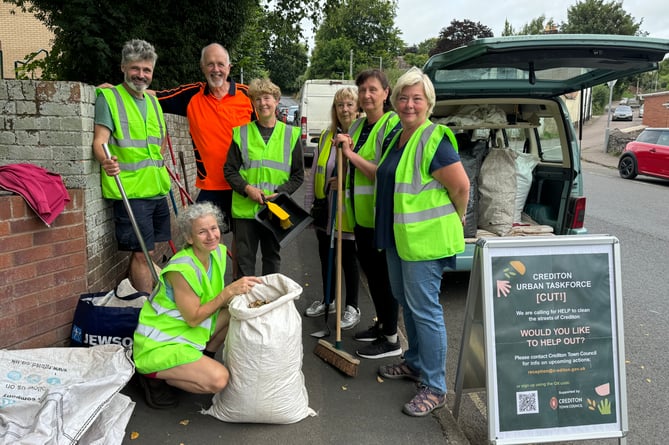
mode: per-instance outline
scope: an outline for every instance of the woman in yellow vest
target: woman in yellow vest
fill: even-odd
[[[172,257],[161,273],[160,282],[141,310],[138,325],[134,335],[133,356],[148,405],[154,408],[168,408],[176,405],[178,400],[171,388],[173,386],[189,392],[204,394],[220,392],[227,385],[229,378],[228,369],[221,363],[214,360],[214,356],[224,343],[230,317],[227,306],[236,295],[246,293],[261,280],[255,277],[245,277],[225,287],[224,278],[226,267],[226,247],[220,244],[222,213],[218,207],[209,202],[193,204],[179,214],[178,225],[187,245]]]
[[[399,130],[399,119],[389,104],[390,87],[386,75],[378,69],[370,69],[360,72],[356,78],[359,106],[366,116],[355,121],[347,134],[339,134],[334,143],[342,143],[344,157],[348,160],[348,169],[346,179],[346,200],[347,214],[354,226],[357,254],[361,266],[366,276],[378,321],[367,329],[358,332],[353,336],[356,341],[371,342],[355,351],[360,357],[374,359],[401,355],[402,351],[397,333],[398,305],[391,292],[386,264],[385,253],[373,247],[374,225],[373,194],[375,169],[382,156],[383,141]]]
[[[409,416],[424,416],[445,404],[446,384],[446,357],[447,341],[443,310],[439,298],[443,271],[446,266],[454,267],[455,255],[464,251],[463,225],[469,196],[469,180],[460,160],[454,135],[447,127],[431,123],[428,119],[435,105],[436,97],[434,88],[428,77],[416,68],[412,68],[398,79],[391,100],[402,122],[402,128],[390,143],[376,171],[375,202],[375,246],[385,251],[393,294],[403,309],[403,316],[409,346],[400,363],[380,366],[378,374],[387,379],[408,379],[419,383],[417,394],[402,409]]]
[[[224,168],[225,178],[233,189],[232,204],[233,232],[236,249],[235,259],[238,266],[238,277],[255,275],[256,256],[259,244],[262,252],[262,276],[280,272],[280,245],[273,232],[254,219],[255,215],[265,200],[272,200],[279,193],[293,194],[303,182],[304,172],[299,128],[287,125],[277,119],[275,112],[281,96],[279,87],[266,78],[255,79],[250,83],[248,92],[256,109],[257,120],[233,129],[232,141]]]
[[[323,216],[315,215],[314,225],[317,237],[324,295],[330,295],[328,308],[324,299],[315,301],[306,309],[305,314],[309,317],[317,317],[324,314],[326,309],[335,313],[335,307],[333,301],[335,287],[334,260],[330,252],[331,236],[336,236],[332,223],[335,217],[333,210],[337,174],[336,169],[336,150],[333,144],[333,138],[340,133],[346,133],[358,114],[357,92],[351,87],[343,87],[335,93],[331,110],[331,127],[322,131],[311,171],[312,180],[307,182],[305,194],[305,209],[319,209]],[[345,276],[346,294],[346,304],[340,325],[342,330],[352,329],[359,321],[358,298],[359,274],[356,256],[353,230],[348,218],[342,217],[342,268]]]

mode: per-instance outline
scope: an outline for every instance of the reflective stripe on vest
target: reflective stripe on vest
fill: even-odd
[[[395,183],[395,193],[399,193],[411,195],[418,195],[424,191],[440,189],[444,189],[443,185],[434,179],[423,186],[420,165],[423,159],[425,146],[436,129],[436,125],[429,125],[422,133],[417,146],[414,157],[414,165],[411,183]],[[435,218],[452,213],[456,211],[454,206],[451,202],[439,207],[427,209],[414,213],[394,213],[394,223],[403,224],[419,222]]]
[[[447,136],[455,148],[455,140],[448,128],[428,121],[416,130],[405,146],[395,172],[395,183],[393,201],[393,231],[399,256],[406,261],[418,261],[431,260],[450,256],[464,251],[464,238],[462,225],[446,188],[429,173],[429,168],[437,149],[443,138]],[[392,142],[397,143],[399,137]]]
[[[199,350],[203,350],[209,340],[215,324],[217,313],[204,320],[195,328],[179,329],[188,324],[174,302],[168,298],[165,280],[165,274],[169,272],[179,272],[188,283],[194,293],[200,297],[202,305],[216,297],[224,287],[223,277],[222,276],[225,271],[225,257],[220,245],[210,255],[212,263],[212,277],[210,282],[201,266],[197,266],[192,249],[185,249],[179,252],[173,257],[162,271],[160,276],[161,286],[157,293],[149,298],[146,304],[150,305],[154,313],[141,313],[136,333],[154,342],[163,343],[178,343],[190,345]],[[167,332],[175,329],[181,332],[185,332],[188,336],[171,334]],[[135,341],[143,342],[138,337]],[[143,323],[148,320],[148,324]]]
[[[124,105],[123,100],[117,88],[111,89],[114,95],[121,125],[121,139],[112,134],[109,142],[122,148],[148,148],[148,144],[162,145],[162,141],[165,136],[165,129],[159,113],[159,105],[156,98],[151,95],[145,94],[145,100],[151,101],[154,114],[159,126],[160,135],[148,135],[146,139],[132,139],[128,125],[128,118],[127,111]],[[150,111],[147,106],[147,120],[149,119],[148,114]]]
[[[292,164],[292,151],[300,136],[300,131],[298,127],[288,126],[281,122],[277,122],[272,134],[267,142],[264,141],[255,121],[233,129],[233,140],[240,148],[242,163],[239,170],[240,175],[251,185],[260,189],[267,195],[275,193],[277,188],[289,180]],[[232,199],[232,209],[233,217],[238,218],[253,219],[259,208],[260,204],[234,191]]]
[[[98,95],[102,93],[109,107],[115,130],[110,134],[109,147],[111,155],[117,157],[120,169],[120,178],[129,199],[148,198],[166,195],[170,189],[170,181],[161,152],[162,144],[166,135],[166,129],[161,109],[156,99],[152,96],[144,94],[147,107],[145,120],[133,99],[121,84],[113,88],[98,90]],[[107,175],[101,167],[101,184],[104,198],[120,200],[121,196],[114,178]]]
[[[319,143],[318,147],[319,151],[319,155],[317,161],[316,170],[314,174],[314,196],[318,199],[322,199],[326,197],[325,189],[327,182],[325,177],[327,168],[327,163],[330,157],[331,153],[332,140],[334,136],[330,130],[323,130],[319,139]]]
[[[317,161],[316,171],[314,175],[314,196],[319,199],[326,199],[326,192],[327,182],[326,178],[327,164],[332,152],[332,144],[333,136],[332,132],[328,130],[324,130],[319,141],[319,155]],[[353,223],[348,216],[347,206],[342,206],[342,232],[353,233]],[[331,205],[328,205],[328,215],[332,218],[331,211]],[[329,233],[332,228],[329,223],[326,232]],[[347,188],[344,197],[349,195]],[[335,228],[338,222],[335,215]]]
[[[345,196],[348,213],[355,220],[355,224],[369,228],[374,227],[374,211],[373,206],[374,182],[357,169],[349,168],[346,178],[346,189],[353,189],[353,196]],[[399,119],[395,112],[386,112],[373,126],[367,139],[356,153],[361,157],[377,165],[381,161],[383,141],[387,133]],[[355,121],[350,128],[349,133],[356,145],[361,133],[366,118],[362,118]],[[354,170],[353,183],[351,184],[350,170]]]

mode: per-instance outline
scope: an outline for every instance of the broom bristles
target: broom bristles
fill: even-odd
[[[360,361],[345,351],[337,349],[334,345],[320,338],[314,350],[314,354],[319,357],[327,363],[332,365],[348,376],[354,377],[357,376],[358,368]]]

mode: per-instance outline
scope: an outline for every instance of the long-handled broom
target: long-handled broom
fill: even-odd
[[[337,232],[336,261],[336,341],[334,345],[323,339],[319,340],[314,350],[315,354],[326,362],[332,365],[347,375],[355,377],[357,374],[360,361],[342,349],[341,338],[341,294],[342,268],[341,264],[342,244],[342,234],[343,180],[343,155],[340,146],[337,150]]]

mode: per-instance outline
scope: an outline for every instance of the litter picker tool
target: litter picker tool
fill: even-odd
[[[177,169],[177,164],[171,140],[169,133],[167,132],[166,137],[170,154],[171,155],[172,163],[174,170],[175,181],[180,185],[180,178]],[[188,195],[186,191],[183,187],[179,187],[182,206],[186,207],[186,199],[187,195]]]
[[[330,239],[330,243],[328,252],[325,294],[325,306],[324,319],[325,329],[311,333],[311,337],[320,338],[328,337],[330,334],[330,330],[328,322],[329,314],[329,305],[332,301],[331,289],[332,279],[332,271],[334,264],[334,253],[335,249],[334,242],[336,228],[335,223],[336,225],[336,197],[338,194],[336,190],[333,193],[333,204],[331,222],[330,226],[331,230]]]
[[[135,218],[129,201],[119,175],[115,175],[114,178],[122,198],[126,210],[132,226],[141,248],[144,254],[153,278],[156,284],[160,285],[159,278],[150,255],[146,246],[140,230]],[[107,145],[108,144],[102,144],[105,155],[107,159],[111,159],[111,154]]]
[[[341,264],[342,242],[342,219],[343,195],[342,191],[343,181],[343,155],[340,145],[337,149],[337,216],[336,214],[337,228],[336,261],[336,286],[335,290],[336,296],[336,340],[334,345],[322,339],[319,340],[314,350],[315,354],[326,362],[332,365],[347,375],[355,377],[357,374],[360,361],[342,349],[341,334],[341,294],[342,268]]]
[[[166,165],[165,166],[165,167],[173,181],[177,184],[177,186],[182,194],[182,196],[185,196],[190,204],[194,204],[194,201],[190,195],[188,193],[185,188],[181,183],[180,180],[172,170]]]

